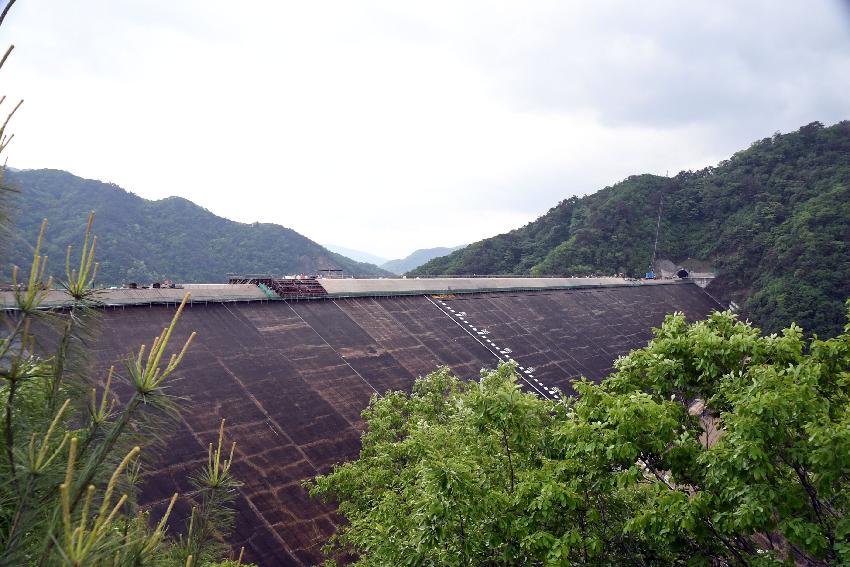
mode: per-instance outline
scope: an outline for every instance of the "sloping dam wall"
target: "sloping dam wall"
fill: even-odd
[[[646,343],[667,312],[682,311],[691,319],[702,318],[719,306],[695,284],[672,284],[584,289],[510,292],[447,296],[368,297],[291,302],[286,301],[195,304],[187,307],[174,338],[177,345],[194,329],[199,335],[185,359],[171,392],[187,398],[180,421],[168,435],[160,463],[147,474],[141,502],[159,508],[174,491],[189,492],[188,474],[206,460],[206,445],[214,439],[220,418],[227,418],[227,434],[238,443],[235,473],[242,482],[232,545],[246,547],[246,559],[262,565],[312,565],[321,561],[321,547],[334,528],[334,510],[309,498],[299,482],[358,454],[361,414],[372,394],[410,387],[415,379],[445,364],[462,378],[477,379],[481,367],[494,367],[499,359],[513,358],[521,367],[526,387],[551,398],[569,390],[569,381],[582,375],[598,380],[608,373],[614,358]],[[171,305],[104,308],[101,338],[96,347],[97,364],[101,371],[158,334],[174,313]]]

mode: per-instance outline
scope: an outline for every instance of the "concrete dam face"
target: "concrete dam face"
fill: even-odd
[[[237,499],[235,529],[230,541],[236,550],[245,545],[245,559],[263,565],[312,565],[322,561],[321,549],[338,520],[332,508],[310,498],[300,484],[304,479],[329,471],[334,464],[357,456],[363,423],[360,416],[372,395],[391,389],[409,389],[416,378],[445,365],[463,379],[477,380],[481,368],[492,368],[501,360],[514,359],[519,366],[524,387],[540,396],[555,397],[570,392],[570,380],[582,375],[598,381],[610,371],[613,359],[645,344],[667,313],[682,311],[691,319],[703,318],[720,306],[694,284],[659,284],[567,289],[504,291],[496,293],[330,298],[305,301],[243,301],[196,303],[187,306],[173,341],[179,345],[193,329],[199,333],[172,384],[172,394],[186,397],[180,420],[166,435],[166,447],[146,475],[140,503],[159,509],[174,492],[189,493],[188,476],[207,460],[207,444],[215,439],[220,419],[227,418],[227,437],[238,442],[234,473],[244,484]],[[94,354],[100,375],[140,345],[149,343],[173,315],[175,305],[112,306],[103,310],[102,331]]]

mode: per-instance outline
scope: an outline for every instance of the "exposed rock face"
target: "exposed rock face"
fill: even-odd
[[[692,319],[701,318],[719,306],[694,284],[486,294],[465,296],[337,299],[296,302],[197,304],[186,309],[173,343],[178,344],[194,329],[199,334],[184,362],[172,393],[189,397],[181,419],[167,438],[167,448],[147,476],[141,502],[159,507],[174,491],[188,492],[188,474],[206,459],[206,444],[214,439],[220,418],[227,418],[228,436],[238,442],[235,473],[245,483],[238,500],[234,547],[246,546],[246,559],[262,565],[312,565],[321,561],[321,547],[334,528],[334,510],[310,498],[299,484],[303,479],[328,471],[334,463],[357,456],[362,425],[360,414],[373,394],[392,389],[408,389],[416,378],[446,364],[462,378],[477,379],[480,368],[495,366],[499,359],[514,358],[523,369],[526,384],[546,396],[556,396],[554,386],[568,392],[570,379],[583,375],[596,380],[606,375],[616,357],[644,344],[668,312],[683,311]],[[103,369],[144,342],[148,344],[174,312],[170,306],[144,307],[105,310],[102,336],[96,347],[98,364]]]

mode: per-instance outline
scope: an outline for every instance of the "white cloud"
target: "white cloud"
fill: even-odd
[[[28,99],[14,125],[17,136],[9,156],[16,167],[52,167],[114,182],[149,199],[178,194],[233,220],[278,222],[321,242],[336,242],[388,257],[402,257],[415,248],[464,243],[518,227],[569,195],[589,193],[633,173],[671,171],[708,165],[776,130],[788,131],[812,120],[831,122],[850,116],[850,55],[847,20],[837,4],[824,1],[795,4],[718,2],[639,4],[628,2],[567,3],[435,2],[178,2],[29,0],[15,6],[0,36],[18,47],[1,76],[5,93]]]

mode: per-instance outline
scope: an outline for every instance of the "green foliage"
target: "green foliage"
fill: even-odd
[[[806,341],[797,325],[767,336],[727,311],[689,325],[681,314],[669,315],[649,345],[617,360],[613,374],[599,385],[582,380],[574,384],[579,397],[563,402],[543,400],[520,391],[512,364],[484,372],[478,383],[462,383],[444,368],[417,382],[410,394],[392,392],[369,403],[360,458],[308,483],[312,494],[337,502],[346,520],[327,550],[332,554],[355,552],[358,565],[611,565],[632,564],[709,565],[848,564],[850,553],[850,323],[836,339]]]
[[[522,228],[474,244],[413,270],[411,275],[465,274],[605,275],[624,273],[634,276],[644,274],[651,260],[660,197],[665,196],[658,251],[659,257],[682,263],[691,257],[711,263],[719,274],[708,290],[724,302],[733,300],[745,308],[745,313],[769,332],[776,332],[793,321],[823,336],[834,336],[842,330],[841,303],[850,293],[850,171],[846,157],[850,151],[850,122],[844,121],[825,129],[819,122],[804,126],[797,132],[764,139],[715,167],[680,173],[671,179],[649,175],[634,176],[589,196],[565,200],[540,218]]]
[[[185,538],[181,537],[178,556],[182,559],[190,557],[195,558],[195,564],[202,565],[226,553],[227,546],[216,541],[215,536],[218,531],[231,529],[233,522],[233,511],[230,505],[235,497],[236,490],[243,484],[235,479],[230,471],[233,462],[236,443],[232,443],[228,457],[222,453],[224,436],[224,420],[221,420],[216,449],[209,443],[207,466],[192,477],[191,481],[195,489],[192,495],[198,506],[192,509],[187,532]]]
[[[88,356],[97,332],[98,292],[94,286],[99,265],[94,261],[98,238],[92,236],[93,212],[81,234],[83,243],[78,264],[73,260],[73,247],[66,245],[64,277],[57,278],[68,299],[67,307],[50,311],[42,303],[54,287],[43,251],[52,247],[45,239],[47,219],[37,221],[38,235],[35,244],[22,247],[32,260],[25,278],[13,266],[11,276],[14,305],[2,314],[4,332],[0,336],[0,562],[2,566],[39,565],[134,567],[161,565],[178,566],[208,565],[215,560],[216,537],[229,527],[229,510],[238,482],[229,475],[233,456],[222,462],[223,421],[215,454],[210,446],[209,468],[198,475],[194,497],[202,503],[192,520],[204,530],[190,530],[186,541],[167,539],[166,524],[179,495],[175,494],[157,526],[150,526],[147,510],[140,510],[134,497],[141,467],[140,452],[158,439],[158,426],[177,415],[177,401],[167,391],[170,375],[177,369],[195,334],[162,366],[163,359],[189,294],[185,297],[168,327],[154,339],[146,359],[144,345],[125,361],[128,400],[121,405],[111,390],[113,377],[119,376],[111,367],[103,387],[91,373]],[[19,102],[0,127],[0,154],[13,137],[3,134]],[[5,166],[0,166],[0,184],[8,178]],[[47,209],[52,202],[49,198],[35,204]],[[5,185],[0,186],[0,199],[9,192]],[[12,50],[11,46],[0,61],[1,68]],[[3,232],[0,245],[6,245],[7,234]],[[5,225],[7,215],[0,215],[0,225]],[[14,1],[5,6],[4,17]]]
[[[171,565],[208,565],[224,553],[218,539],[229,527],[232,514],[230,507],[239,483],[229,474],[234,450],[227,459],[222,458],[223,422],[216,451],[210,450],[208,467],[198,474],[191,500],[198,503],[187,538],[175,541],[166,536],[166,523],[178,494],[157,526],[149,527],[147,512],[139,509],[134,499],[140,467],[140,445],[149,446],[157,439],[160,426],[176,416],[178,402],[167,393],[169,377],[179,365],[195,334],[176,352],[168,356],[170,340],[186,300],[160,336],[155,337],[148,351],[144,345],[125,362],[129,398],[120,405],[112,392],[113,377],[120,376],[111,368],[102,388],[89,371],[87,356],[97,326],[97,292],[93,287],[97,265],[93,260],[97,239],[89,236],[93,220],[90,216],[78,268],[71,269],[71,249],[66,255],[66,273],[61,285],[70,299],[70,306],[61,310],[44,310],[41,305],[50,286],[44,275],[48,257],[41,255],[46,223],[42,223],[28,277],[19,279],[14,271],[16,311],[5,314],[7,333],[0,340],[0,510],[0,565],[105,565],[114,566]],[[45,345],[55,345],[55,355],[45,357]]]
[[[51,242],[45,243],[45,251],[51,258],[64,258],[66,244],[80,241],[83,233],[78,220],[93,210],[97,212],[101,236],[98,248],[105,259],[98,273],[98,281],[109,286],[132,282],[147,283],[168,278],[181,282],[225,282],[228,273],[315,273],[322,268],[341,268],[348,274],[363,276],[392,275],[370,264],[359,263],[329,251],[291,229],[268,223],[242,224],[222,218],[185,199],[172,197],[156,201],[145,200],[112,184],[83,179],[62,171],[50,170],[10,171],[6,175],[5,183],[21,190],[11,197],[13,216],[18,234],[33,234],[45,216],[51,220]],[[17,238],[11,243],[8,260],[22,266],[32,255],[31,244]]]

